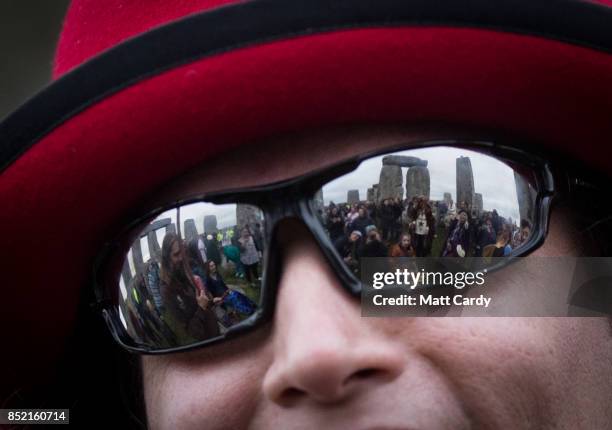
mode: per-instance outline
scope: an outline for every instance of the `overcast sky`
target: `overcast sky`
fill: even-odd
[[[475,192],[482,194],[484,211],[496,209],[503,217],[510,217],[516,221],[519,217],[519,210],[513,169],[504,163],[490,156],[465,149],[439,146],[427,148],[406,150],[393,154],[415,156],[428,161],[428,167],[430,175],[430,200],[442,200],[444,192],[450,192],[453,200],[456,204],[456,159],[461,156],[466,156],[470,158],[473,172]],[[365,201],[367,194],[367,189],[378,183],[382,164],[384,154],[365,161],[354,171],[332,182],[323,188],[323,195],[326,206],[330,201],[339,202],[345,202],[347,198],[347,191],[351,189],[359,189],[360,199]],[[405,198],[406,175],[407,168],[402,168],[404,194]]]

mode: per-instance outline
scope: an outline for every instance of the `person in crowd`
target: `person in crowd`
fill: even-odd
[[[179,236],[173,233],[167,233],[164,238],[161,251],[160,288],[166,312],[164,319],[172,328],[179,338],[186,340],[190,338],[210,338],[219,335],[219,330],[215,315],[210,308],[212,304],[210,294],[206,291],[202,278],[193,275],[188,263],[183,243]]]
[[[358,206],[357,204],[354,204],[348,207],[348,211],[345,217],[347,228],[349,228],[352,223],[359,215]]]
[[[383,241],[387,242],[391,241],[393,235],[393,231],[395,227],[395,221],[396,215],[394,207],[391,198],[384,198],[382,203],[379,207],[378,212],[378,217]]]
[[[378,213],[377,208],[375,203],[370,201],[366,201],[365,205],[367,213],[367,216],[374,220],[378,218]]]
[[[260,260],[259,253],[252,235],[248,227],[243,227],[241,231],[241,235],[238,240],[240,252],[240,259],[244,267],[246,280],[251,284],[255,284],[258,279],[258,271],[257,267]]]
[[[373,220],[368,216],[367,211],[364,205],[360,205],[357,212],[358,216],[353,220],[349,226],[349,231],[357,230],[361,232],[363,238],[365,236],[367,227],[374,224]]]
[[[418,206],[419,198],[419,196],[413,196],[409,201],[407,204],[406,209],[408,216],[408,218],[410,222],[414,220],[415,218],[415,213]]]
[[[469,249],[469,231],[468,214],[464,209],[460,209],[457,218],[451,222],[441,255],[443,257],[465,257]]]
[[[370,228],[367,233],[365,242],[361,250],[360,258],[386,257],[388,254],[388,248],[382,243],[380,233],[374,228]]]
[[[490,217],[488,217],[478,231],[477,243],[475,249],[475,256],[478,257],[482,256],[483,249],[487,246],[496,243],[496,235],[495,231],[493,227],[493,223]]]
[[[403,200],[399,197],[396,197],[393,202],[394,217],[392,227],[391,237],[390,241],[393,242],[397,241],[402,227],[401,217],[404,210]]]
[[[128,296],[126,302],[125,309],[131,320],[136,323],[133,327],[128,327],[128,331],[132,330],[137,333],[139,338],[145,341],[152,339],[159,340],[164,343],[170,342],[175,338],[162,319],[165,309],[161,295],[159,293],[159,263],[154,259],[150,259],[131,281],[128,286]]]
[[[416,257],[416,251],[411,241],[411,237],[410,233],[404,233],[400,236],[400,240],[398,243],[393,245],[390,249],[389,254],[390,257]]]
[[[344,235],[344,228],[345,224],[342,215],[339,210],[338,207],[334,205],[328,209],[329,214],[327,220],[326,227],[332,243],[335,243],[340,237]]]
[[[503,222],[496,209],[493,209],[491,214],[492,224],[495,231],[496,235],[500,232],[503,226]]]
[[[203,262],[206,262],[208,259],[206,251],[206,239],[204,234],[200,234],[197,238],[197,247],[200,254]]]
[[[190,240],[187,245],[186,251],[188,262],[189,267],[193,275],[198,277],[203,281],[206,277],[206,262],[202,258],[202,256],[198,246],[199,242],[199,236],[198,238]]]
[[[444,200],[442,200],[438,202],[437,221],[438,224],[442,223],[448,212],[449,208],[447,202]]]
[[[216,264],[219,265],[221,264],[221,255],[218,242],[216,236],[211,233],[207,235],[205,241],[204,241],[206,249],[207,260],[215,261]]]
[[[516,249],[526,242],[529,238],[531,234],[531,223],[526,219],[521,219],[520,228],[513,234],[511,243],[512,249]]]
[[[341,237],[335,244],[335,248],[346,263],[354,272],[357,272],[363,243],[362,239],[363,235],[360,230],[355,230],[350,233],[350,235]]]
[[[228,288],[218,270],[218,268],[214,261],[209,261],[206,265],[206,285],[213,297],[213,303],[222,306],[227,312],[228,317],[224,322],[226,326],[230,326],[240,321],[254,313],[256,309],[256,304],[246,296],[238,291]]]
[[[413,220],[411,224],[411,231],[415,240],[415,248],[418,257],[424,257],[429,254],[433,237],[435,233],[435,222],[429,202],[423,196],[417,200],[417,203],[413,213]]]
[[[509,244],[510,239],[509,230],[505,228],[501,228],[496,238],[496,242],[494,244],[486,246],[483,250],[483,257],[490,258],[488,257],[493,257],[497,258],[507,256],[512,250]]]
[[[236,237],[232,239],[235,239],[231,241],[230,244],[223,247],[223,253],[227,260],[233,263],[235,267],[235,275],[237,278],[244,279],[245,277],[245,272],[244,265],[240,258],[240,252],[239,243]]]

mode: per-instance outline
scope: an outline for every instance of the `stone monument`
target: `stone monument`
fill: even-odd
[[[194,219],[186,219],[184,222],[184,230],[183,232],[185,239],[187,242],[191,240],[197,238],[198,234],[195,221]]]
[[[461,156],[456,159],[456,204],[458,208],[462,206],[461,205],[464,201],[470,209],[473,203],[474,187],[473,173],[470,158]]]
[[[239,230],[241,229],[246,226],[250,227],[251,231],[254,231],[256,223],[261,223],[261,217],[260,210],[256,207],[251,205],[243,204],[236,204],[236,212],[237,226]],[[238,230],[237,234],[240,235],[240,233]]]
[[[205,215],[203,221],[204,231],[206,234],[215,232],[218,230],[217,225],[217,219],[216,215]]]
[[[426,196],[429,200],[430,194],[430,177],[428,168],[424,166],[413,166],[408,169],[406,176],[406,197],[409,201],[415,196]]]
[[[351,205],[355,203],[359,203],[360,201],[359,190],[349,190],[347,193],[347,202],[350,206]]]

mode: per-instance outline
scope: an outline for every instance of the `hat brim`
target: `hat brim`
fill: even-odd
[[[87,283],[94,258],[111,229],[140,198],[162,184],[220,152],[288,132],[347,124],[390,123],[412,125],[435,123],[508,134],[555,149],[606,170],[612,164],[602,145],[612,137],[612,68],[610,28],[580,42],[575,33],[570,36],[537,34],[533,28],[522,31],[515,21],[505,29],[500,25],[452,24],[450,19],[376,20],[333,26],[322,18],[308,13],[301,22],[302,32],[291,26],[266,38],[261,34],[248,43],[236,42],[196,57],[185,51],[166,64],[134,71],[147,55],[159,63],[155,48],[169,42],[159,36],[146,51],[110,51],[61,78],[0,127],[0,140],[6,147],[0,192],[0,221],[4,226],[3,255],[4,285],[0,311],[3,341],[21,352],[7,366],[17,369],[41,368],[41,349],[47,359],[56,356],[74,323],[80,289]],[[122,79],[93,66],[115,58],[115,69]],[[6,384],[25,380],[24,372],[2,373]],[[61,98],[61,86],[84,93]],[[599,8],[610,23],[610,9]],[[229,25],[227,32],[249,32]],[[43,113],[56,108],[56,116]],[[395,7],[401,2],[381,2]],[[27,112],[37,112],[28,122]]]

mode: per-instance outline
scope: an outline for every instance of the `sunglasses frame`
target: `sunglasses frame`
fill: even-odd
[[[305,225],[345,290],[353,296],[358,297],[362,289],[361,281],[352,273],[336,250],[317,215],[314,200],[316,192],[330,182],[357,169],[362,162],[370,158],[406,150],[445,146],[473,150],[509,163],[516,163],[533,170],[536,193],[532,233],[528,241],[518,250],[487,270],[492,271],[500,269],[519,257],[526,256],[541,246],[547,235],[551,205],[555,194],[555,184],[550,164],[542,158],[517,147],[485,141],[469,141],[450,139],[438,140],[428,140],[420,144],[387,148],[358,155],[336,164],[290,179],[265,185],[198,195],[173,201],[146,213],[128,224],[116,238],[106,244],[94,263],[93,276],[95,301],[91,306],[101,313],[115,341],[130,352],[144,354],[163,354],[188,351],[219,343],[249,332],[271,320],[275,310],[279,276],[282,268],[282,257],[275,239],[279,223],[286,219],[297,219]],[[134,239],[150,222],[163,212],[182,206],[200,202],[219,204],[246,204],[258,207],[263,212],[264,236],[264,252],[262,262],[262,273],[261,296],[258,310],[248,318],[232,327],[220,336],[186,345],[159,349],[136,343],[121,323],[112,291],[117,295],[120,272],[127,250]]]

